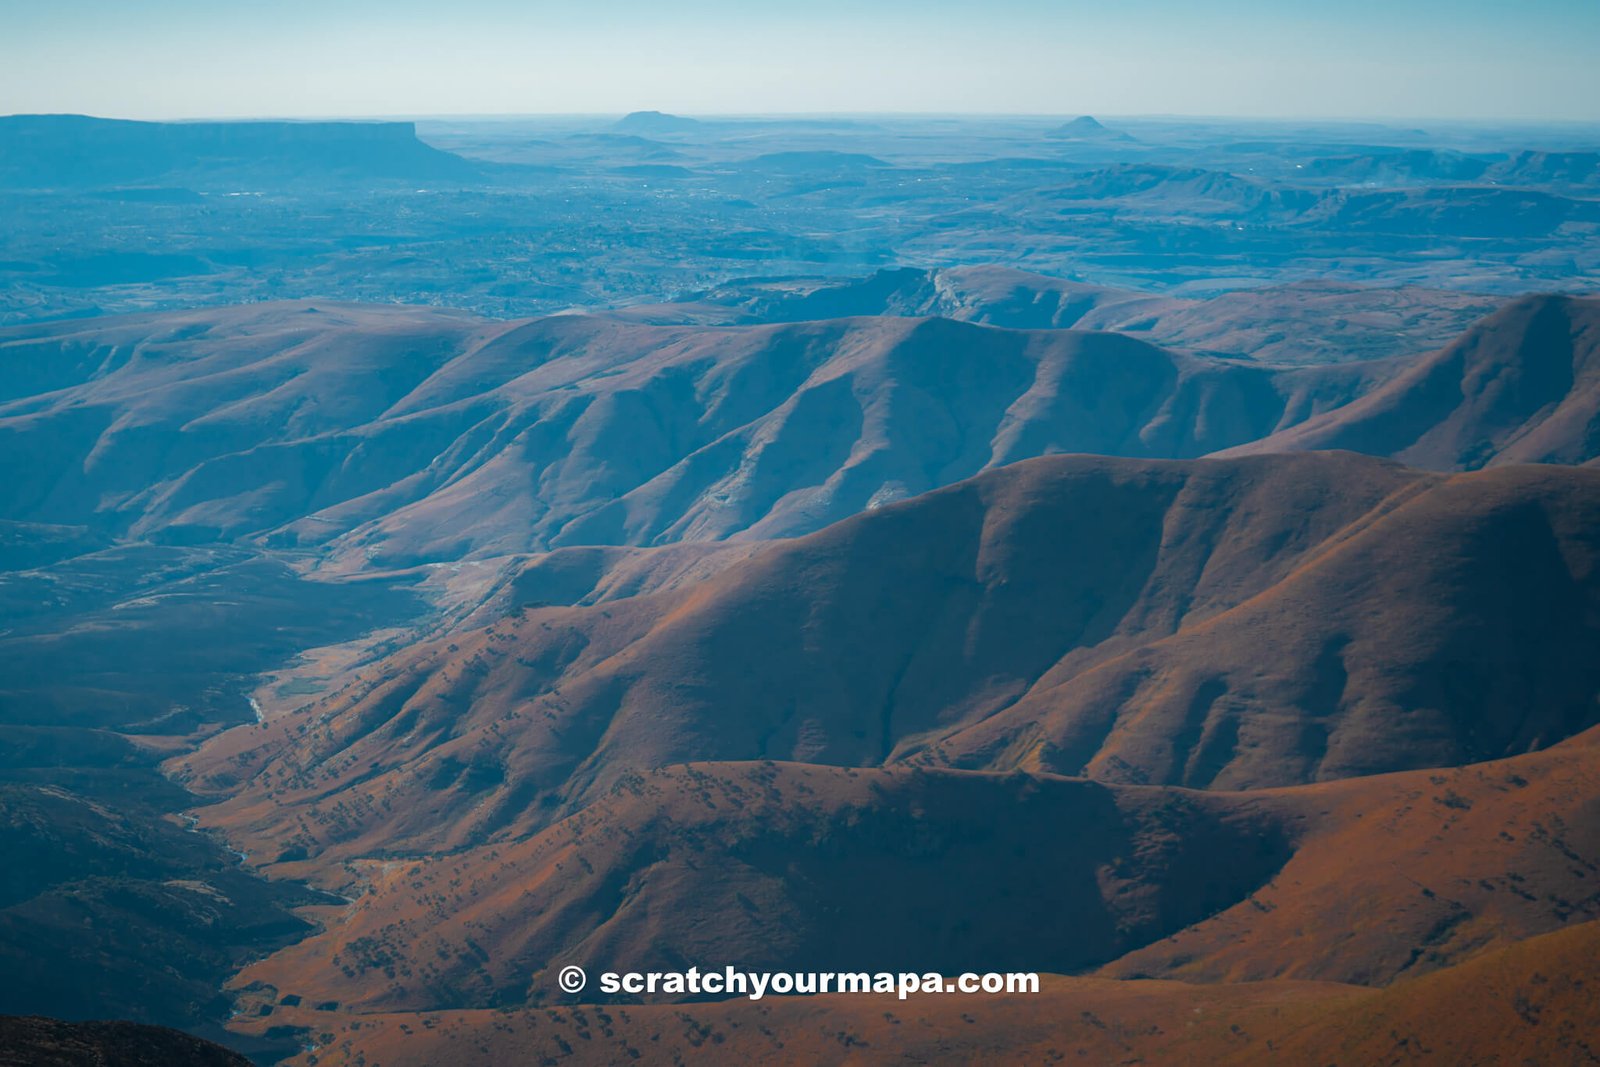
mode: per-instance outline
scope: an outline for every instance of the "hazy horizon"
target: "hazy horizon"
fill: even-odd
[[[1172,123],[1233,123],[1264,126],[1311,123],[1330,126],[1371,126],[1393,129],[1420,123],[1459,127],[1502,126],[1507,128],[1538,127],[1600,127],[1600,118],[1548,118],[1539,116],[1314,114],[1247,114],[1084,111],[1071,109],[1047,111],[851,110],[798,110],[718,111],[670,110],[645,103],[629,109],[571,111],[433,112],[428,111],[323,113],[296,112],[131,114],[108,111],[16,110],[0,113],[0,117],[45,116],[74,116],[116,121],[189,123],[222,122],[416,122],[580,121],[613,120],[640,113],[656,113],[711,122],[779,120],[935,120],[970,121],[988,119],[1039,123],[1045,127],[1086,115],[1107,124]]]
[[[671,12],[634,0],[592,5],[515,5],[506,0],[471,0],[454,8],[443,26],[435,4],[358,0],[335,7],[294,0],[265,9],[165,0],[133,9],[103,0],[68,0],[45,7],[0,0],[9,31],[0,45],[0,108],[14,113],[81,113],[133,118],[349,117],[621,114],[642,108],[697,115],[776,114],[1105,115],[1395,121],[1407,119],[1540,122],[1600,121],[1600,7],[1563,0],[1534,0],[1513,10],[1482,0],[1456,4],[1423,0],[1397,6],[1362,0],[1338,7],[1232,0],[1198,11],[1170,0],[1140,0],[1109,11],[1083,4],[1004,0],[977,12],[957,3],[887,0],[864,12],[836,0],[750,10],[724,0],[702,0]]]

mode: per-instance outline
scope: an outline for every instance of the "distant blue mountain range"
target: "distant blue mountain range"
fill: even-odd
[[[166,123],[113,120],[74,115],[19,115],[0,117],[0,188],[84,188],[153,185],[205,186],[243,181],[273,185],[304,179],[471,179],[477,170],[469,161],[419,142],[411,122],[298,122],[274,121]]]

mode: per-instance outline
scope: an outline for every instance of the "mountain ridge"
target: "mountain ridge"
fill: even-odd
[[[1249,440],[1347,400],[1399,369],[1394,364],[1277,369],[1168,351],[1117,334],[1063,330],[1018,331],[931,318],[865,318],[730,328],[636,325],[580,315],[501,323],[418,310],[287,304],[0,331],[0,356],[31,393],[0,403],[0,445],[27,461],[0,503],[19,520],[95,527],[122,536],[183,542],[241,538],[395,566],[581,544],[646,544],[802,533],[877,504],[922,492],[992,466],[1051,451],[1193,456]]]
[[[269,855],[276,840],[289,871],[325,871],[352,856],[449,848],[525,835],[601,796],[629,771],[690,760],[779,758],[842,766],[907,765],[1082,774],[1103,781],[1243,790],[1490,759],[1545,747],[1596,724],[1600,674],[1582,653],[1599,635],[1600,471],[1515,466],[1450,477],[1351,454],[1306,453],[1227,460],[1147,461],[1075,456],[1032,459],[715,565],[703,579],[579,606],[532,607],[511,600],[465,627],[371,664],[342,685],[253,727],[227,732],[171,768],[191,789],[219,800],[200,817]],[[1528,558],[1521,582],[1507,583],[1506,543]]]
[[[1448,347],[1421,359],[1396,378],[1342,409],[1231,450],[1236,453],[1342,448],[1387,455],[1417,465],[1446,470],[1520,462],[1583,464],[1600,457],[1600,301],[1555,294],[1520,298],[1480,322]]]

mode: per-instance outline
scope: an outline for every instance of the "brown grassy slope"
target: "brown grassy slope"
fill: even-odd
[[[1365,999],[1336,1002],[1321,1012],[1301,1006],[1284,1013],[1289,1025],[1274,1039],[1271,1058],[1252,1051],[1237,1054],[1234,1062],[1320,1063],[1330,1067],[1423,1062],[1485,1065],[1592,1065],[1600,1061],[1600,923],[1591,922],[1518,943],[1452,968],[1388,988]]]
[[[1047,673],[1015,704],[934,746],[927,758],[963,765],[1011,764],[1114,780],[1238,789],[1370,774],[1407,767],[1458,765],[1549,745],[1596,723],[1599,570],[1600,485],[1589,471],[1520,467],[1463,475],[1398,495],[1264,591],[1158,639],[1124,644],[1083,669],[1071,661]]]
[[[1191,956],[1199,963],[1176,973],[1218,978],[1324,974],[1342,966],[1347,977],[1399,981],[1374,991],[1278,978],[1197,986],[1175,982],[1047,979],[1043,998],[813,998],[689,1005],[616,1005],[502,1013],[459,1011],[350,1017],[279,1008],[272,1021],[330,1034],[322,1062],[343,1063],[359,1051],[384,1064],[427,1062],[447,1048],[489,1064],[535,1054],[573,1063],[607,1062],[636,1048],[644,1061],[912,1062],[928,1056],[1045,1061],[1058,1054],[1151,1063],[1594,1063],[1600,926],[1594,920],[1597,859],[1595,738],[1546,752],[1446,773],[1422,772],[1230,798],[1254,810],[1307,823],[1290,863],[1246,902],[1108,970],[1126,974],[1139,958]],[[645,967],[665,956],[704,964],[709,946],[682,937],[682,931],[725,933],[756,913],[714,892],[726,877],[744,893],[747,875],[704,838],[679,827],[678,850],[665,850],[600,934],[540,972],[528,961],[535,987],[569,957],[591,965]],[[525,921],[548,927],[550,910],[569,918],[554,887],[604,879],[604,860],[586,869],[618,836],[599,811],[581,832],[592,843],[561,852],[562,869],[528,879],[504,851],[488,870],[471,854],[395,871],[369,907],[410,895],[434,909],[453,912],[451,896],[472,901],[459,929],[488,947],[484,969],[499,965],[504,934],[521,926],[494,915],[496,903],[526,892]],[[312,940],[343,945],[341,963],[356,969],[413,937],[416,956],[397,951],[383,960],[413,986],[440,972],[437,916],[408,907],[375,929],[361,913],[347,931]],[[1020,904],[1004,892],[1021,871],[983,866],[984,887],[961,912],[979,925]],[[326,970],[316,955],[293,955],[302,945],[256,967],[250,976],[305,986]],[[726,801],[724,768],[705,767],[675,782],[677,797]],[[789,889],[826,915],[832,901],[789,872]],[[927,880],[870,873],[893,895]],[[697,814],[697,831],[735,814],[725,803]],[[642,919],[654,929],[631,946],[624,930]],[[370,973],[348,985],[370,989],[384,980]],[[920,905],[915,894],[882,915]],[[828,771],[775,768],[777,776]],[[684,809],[669,802],[667,822]]]
[[[1515,944],[1453,968],[1377,990],[1282,980],[1220,985],[1046,977],[1036,996],[923,997],[904,1002],[877,996],[797,997],[684,1005],[641,1005],[352,1016],[294,1009],[242,1025],[297,1024],[323,1043],[315,1052],[318,1064],[405,1067],[449,1061],[486,1064],[721,1063],[852,1065],[943,1062],[1273,1065],[1314,1064],[1318,1067],[1398,1067],[1409,1064],[1564,1067],[1600,1063],[1599,924],[1589,923]]]
[[[309,1003],[335,1001],[360,1010],[431,1010],[564,999],[553,984],[557,969],[574,962],[599,970],[669,969],[682,964],[850,971],[1082,970],[1178,930],[1244,898],[1278,869],[1286,854],[1285,829],[1277,818],[1225,797],[1105,785],[1062,778],[901,769],[857,770],[774,764],[694,764],[628,778],[612,795],[533,838],[428,858],[372,865],[373,888],[324,932],[245,969],[234,984],[260,983]]]
[[[1427,469],[1460,470],[1523,462],[1582,464],[1600,456],[1600,299],[1532,295],[1515,301],[1478,323],[1452,344],[1420,360],[1393,380],[1352,403],[1232,451],[1242,454],[1305,449],[1346,449],[1391,457]]]
[[[841,764],[877,764],[902,737],[1003,707],[1074,648],[1096,646],[1119,631],[1168,633],[1187,617],[1215,613],[1290,573],[1301,557],[1424,476],[1358,457],[1316,457],[1236,463],[1140,464],[1081,457],[1011,467],[955,489],[877,511],[801,541],[779,545],[694,587],[582,609],[546,609],[410,650],[297,715],[221,738],[181,768],[196,788],[244,795],[205,815],[279,844],[308,834],[307,849],[325,848],[337,837],[346,853],[467,843],[499,826],[533,830],[577,796],[561,783],[577,774],[609,781],[623,768],[706,758],[782,758]]]
[[[0,508],[8,517],[188,541],[244,537],[281,545],[330,546],[345,559],[402,565],[585,544],[635,544],[807,532],[878,503],[945,485],[991,466],[1052,451],[1190,457],[1253,440],[1358,395],[1395,368],[1372,366],[1283,370],[1169,352],[1120,335],[1058,330],[1016,331],[928,318],[858,318],[733,328],[651,326],[576,315],[498,324],[446,312],[292,303],[55,323],[0,330],[0,367],[11,384],[0,398],[0,446],[13,476],[0,485]]]
[[[1063,456],[1023,464],[766,549],[699,584],[585,607],[550,607],[404,651],[298,712],[224,735],[175,767],[193,787],[223,800],[202,817],[236,835],[250,853],[322,860],[465,845],[533,831],[598,795],[627,771],[695,759],[779,758],[847,766],[902,760],[1221,788],[1258,787],[1491,758],[1549,745],[1596,722],[1600,471],[1527,467],[1444,479],[1349,455],[1308,455],[1183,464]]]
[[[1245,981],[1284,977],[1378,984],[1456,963],[1527,937],[1600,917],[1600,732],[1592,731],[1549,750],[1467,767],[1414,772],[1248,794],[1252,802],[1275,814],[1297,833],[1293,857],[1246,901],[1111,964],[1102,972],[1113,977],[1154,976],[1206,981]]]
[[[1294,1006],[1340,1002],[1355,991],[1316,983],[1273,982],[1238,986],[1194,986],[1170,982],[1123,982],[1044,975],[1039,995],[939,996],[898,1001],[893,995],[785,997],[676,1005],[620,1005],[359,1015],[280,1008],[270,1019],[238,1019],[235,1027],[258,1031],[270,1024],[300,1026],[318,1046],[314,1055],[322,1067],[430,1067],[442,1063],[471,1063],[491,1067],[522,1067],[527,1064],[589,1065],[738,1064],[858,1067],[881,1064],[1211,1063],[1227,1052],[1256,1044],[1255,1019],[1272,1019]],[[312,1061],[304,1056],[288,1062],[305,1067]],[[1251,1030],[1231,1032],[1242,1020]]]
[[[1454,965],[1523,938],[1600,918],[1600,733],[1549,750],[1486,764],[1242,794],[1102,785],[1072,779],[943,771],[833,769],[794,764],[697,764],[629,778],[612,795],[530,839],[429,858],[366,865],[373,888],[323,932],[246,969],[237,982],[363,1010],[435,1010],[560,999],[551,977],[566,963],[625,971],[696,965],[831,970],[1082,970],[1124,946],[1133,949],[1100,971],[1108,977],[1244,982],[1287,978],[1376,985]]]

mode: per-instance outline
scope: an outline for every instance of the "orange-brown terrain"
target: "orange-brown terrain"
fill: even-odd
[[[1237,982],[1286,977],[1375,985],[1447,965],[1512,940],[1600,917],[1600,837],[1585,818],[1600,794],[1597,753],[1592,739],[1509,761],[1280,790],[1223,793],[1095,784],[1057,777],[944,771],[823,769],[793,764],[693,764],[625,782],[610,797],[522,843],[485,846],[433,859],[373,865],[369,889],[329,933],[300,942],[241,975],[310,1001],[336,1000],[356,1008],[434,1010],[477,999],[512,1003],[553,998],[550,976],[567,962],[607,969],[669,969],[674,959],[737,960],[751,967],[958,972],[979,966],[1073,972],[1104,962],[1105,975]],[[1372,870],[1349,869],[1350,857],[1381,853],[1386,861]],[[479,941],[497,946],[488,960],[469,948]],[[1063,840],[1049,835],[1059,825],[1079,828]],[[971,911],[974,893],[990,905]]]
[[[0,879],[0,995],[31,1013],[90,999],[145,1022],[226,1018],[228,1039],[264,1061],[359,1064],[692,1062],[1581,1063],[1595,1060],[1600,902],[1600,505],[1594,298],[1512,298],[1442,348],[1377,353],[1389,328],[1429,338],[1478,307],[1477,298],[1287,286],[1201,301],[964,268],[889,272],[850,286],[799,280],[711,291],[696,302],[506,322],[429,309],[293,303],[49,323],[0,331],[0,441],[17,474],[0,485],[0,835],[18,861]],[[693,967],[763,971],[1040,972],[1038,995],[769,997],[759,1002],[602,993],[595,974]],[[1335,305],[1351,313],[1317,351],[1303,337]],[[591,986],[568,997],[554,978],[569,963],[589,968]]]
[[[1548,1054],[1582,1062],[1581,974],[1545,975],[1519,943],[1600,920],[1600,771],[1596,471],[1537,465],[1441,476],[1345,453],[1180,462],[1056,456],[1013,465],[807,535],[689,564],[693,547],[557,553],[529,561],[462,627],[362,668],[344,687],[225,734],[170,765],[181,781],[220,800],[199,812],[277,876],[305,877],[353,898],[315,913],[325,930],[244,969],[233,984],[246,1003],[319,1043],[318,1061],[423,1062],[455,1046],[493,1063],[529,1056],[604,1062],[633,1048],[648,1062],[674,1062],[708,1041],[727,1057],[863,1062],[925,1052],[1026,1059],[1070,1055],[1252,1062],[1326,1046],[1352,1064],[1462,1048],[1440,1017],[1498,1011],[1483,1063],[1518,1048],[1536,995],[1556,998]],[[648,997],[574,1009],[553,983],[558,969],[665,970],[736,962],[740,968],[893,971],[1029,970],[1086,977],[1052,979],[1042,1000],[977,998],[968,1006],[845,999],[647,1006]]]
[[[1600,1058],[1600,1000],[1594,993],[1600,978],[1600,925],[1592,922],[1510,945],[1457,967],[1379,989],[1283,980],[1206,985],[1150,980],[1044,977],[1039,995],[939,997],[908,1000],[837,995],[689,1004],[487,1009],[359,1016],[290,1008],[273,1017],[305,1029],[316,1048],[294,1063],[404,1067],[438,1064],[614,1063],[681,1064],[704,1062],[851,1064],[920,1063],[1318,1064],[1327,1067],[1398,1067],[1403,1064],[1590,1064]]]
[[[1491,763],[1232,795],[965,772],[827,769],[788,764],[697,765],[645,775],[524,844],[372,866],[370,891],[318,935],[245,970],[238,980],[247,1002],[279,1005],[245,1028],[304,1027],[321,1063],[418,1064],[459,1055],[490,1064],[538,1058],[610,1063],[637,1052],[644,1062],[687,1062],[707,1052],[759,1062],[915,1062],[932,1055],[1048,1062],[1065,1055],[1132,1062],[1447,1063],[1583,1063],[1596,1054],[1600,935],[1599,736],[1592,732],[1548,751]],[[1035,967],[1080,970],[1089,954],[1159,936],[1087,977],[1046,979],[1040,996],[849,996],[569,1007],[552,982],[560,965],[645,970],[736,959],[743,968],[959,970],[1032,960]]]
[[[1071,330],[1010,330],[934,318],[871,317],[726,328],[641,325],[579,314],[507,323],[440,311],[299,303],[138,316],[0,330],[0,366],[21,368],[14,400],[0,395],[0,443],[16,465],[0,496],[6,517],[166,542],[234,541],[315,551],[350,565],[444,563],[568,545],[635,545],[793,534],[1017,460],[1056,451],[1185,458],[1249,442],[1351,400],[1401,369],[1394,361],[1284,368],[1166,350],[1122,334]]]
[[[1405,372],[1357,401],[1238,448],[1234,452],[1274,452],[1299,449],[1346,449],[1389,456],[1429,469],[1458,470],[1508,463],[1586,463],[1600,457],[1600,427],[1595,415],[1600,403],[1600,300],[1557,296],[1520,299],[1483,320],[1446,348],[1416,361]]]
[[[172,766],[182,782],[221,801],[201,813],[265,862],[332,879],[341,860],[523,837],[599,797],[631,771],[701,759],[1036,770],[1126,782],[1248,789],[1495,758],[1546,746],[1599,723],[1600,661],[1589,655],[1600,629],[1600,471],[1534,466],[1441,477],[1351,455],[1305,455],[1175,464],[1065,456],[1023,463],[766,548],[697,583],[579,606],[509,607],[501,619],[414,645],[351,676],[342,687],[260,725],[226,733]]]

